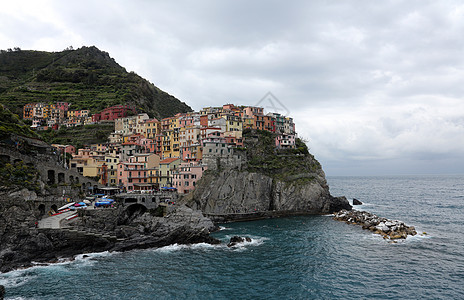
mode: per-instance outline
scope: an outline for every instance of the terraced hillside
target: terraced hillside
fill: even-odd
[[[66,50],[59,52],[29,51],[17,49],[13,51],[0,50],[0,102],[16,114],[21,115],[23,106],[28,103],[35,102],[49,102],[66,101],[72,103],[71,109],[90,109],[92,114],[110,106],[120,104],[128,104],[135,105],[140,111],[147,112],[151,117],[162,118],[171,116],[177,113],[191,111],[190,107],[173,96],[161,90],[154,85],[133,72],[128,72],[106,53],[92,46],[73,50]]]

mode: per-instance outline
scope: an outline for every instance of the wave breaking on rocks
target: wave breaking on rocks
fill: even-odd
[[[390,220],[365,211],[361,211],[353,210],[350,211],[346,210],[342,210],[336,213],[335,212],[333,219],[346,222],[348,224],[354,224],[361,225],[363,229],[366,229],[378,234],[382,235],[384,239],[396,240],[399,239],[406,239],[408,235],[415,236],[417,233],[414,226],[406,226],[403,222],[396,220]]]

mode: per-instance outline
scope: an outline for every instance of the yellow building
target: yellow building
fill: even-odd
[[[180,145],[179,132],[179,128],[175,128],[172,133],[171,144],[171,150],[169,158],[170,157],[175,157],[179,158],[180,156]]]
[[[174,133],[170,130],[168,130],[163,132],[162,148],[163,158],[167,158],[171,157],[172,141],[171,143],[172,133]]]
[[[222,116],[226,121],[226,130],[227,132],[232,131],[240,131],[240,133],[243,129],[243,123],[240,117],[233,115],[228,115],[230,114]]]
[[[168,186],[172,186],[173,172],[177,170],[179,166],[182,161],[178,158],[168,158],[161,161],[159,167],[159,181],[160,187]]]
[[[150,120],[148,120],[144,122],[143,130],[142,131],[142,135],[143,135],[147,138],[153,139],[158,134],[161,132],[161,124],[158,120],[154,119]]]
[[[243,118],[243,122],[242,125],[243,129],[251,129],[255,127],[254,125],[254,121],[255,122],[253,117],[249,117],[245,115]]]
[[[107,179],[108,185],[114,186],[117,185],[117,166],[119,162],[119,156],[114,152],[106,155],[105,156],[105,163],[107,167],[107,173],[108,181]]]

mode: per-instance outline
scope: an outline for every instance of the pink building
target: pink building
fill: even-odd
[[[136,111],[135,107],[128,105],[117,105],[110,107],[106,108],[101,112],[93,115],[92,117],[92,121],[96,123],[97,122],[103,121],[105,120],[110,121],[119,118],[127,117],[130,113],[135,115]]]
[[[173,187],[177,188],[178,193],[185,194],[190,192],[194,190],[196,186],[196,182],[203,176],[203,172],[208,168],[197,162],[184,162],[180,164],[180,165],[177,171],[173,173]]]
[[[153,139],[145,138],[141,138],[139,142],[143,149],[145,149],[145,153],[155,153],[156,149],[156,143]]]
[[[52,146],[56,148],[61,153],[66,152],[64,153],[75,154],[76,152],[76,148],[72,145],[66,145],[52,144]]]
[[[125,191],[134,191],[134,184],[148,183],[148,176],[147,171],[144,167],[144,163],[130,162],[122,162],[118,164],[117,175],[117,179],[119,186],[124,188]]]
[[[296,147],[295,140],[295,135],[293,134],[280,134],[282,135],[278,135],[275,139],[276,147],[279,149],[291,149]]]
[[[67,102],[57,102],[56,104],[56,108],[63,111],[68,111],[69,109],[70,104]]]
[[[264,113],[264,109],[261,107],[254,107],[248,106],[250,107],[245,107],[243,110],[243,114],[251,117],[254,116],[259,115],[263,115]]]

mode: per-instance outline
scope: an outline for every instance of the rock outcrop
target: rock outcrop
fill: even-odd
[[[385,218],[379,217],[374,214],[368,212],[362,211],[350,210],[352,211],[342,210],[334,215],[334,220],[344,221],[349,224],[354,224],[361,225],[363,229],[367,229],[381,235],[386,239],[392,239],[390,240],[401,239],[405,239],[409,235],[413,236],[417,234],[414,226],[406,226],[403,222],[395,220],[390,220]]]
[[[345,209],[352,209],[345,197],[331,197],[324,177],[314,173],[311,180],[301,182],[297,180],[288,182],[275,179],[263,174],[233,169],[226,169],[219,172],[206,173],[194,192],[183,199],[190,206],[201,211],[216,221],[231,221],[245,219],[304,214],[326,214]]]
[[[261,218],[286,216],[302,214],[326,214],[345,209],[351,209],[349,202],[343,197],[331,197],[329,190],[321,165],[309,152],[306,145],[300,140],[296,139],[296,149],[276,149],[275,144],[276,135],[270,132],[248,129],[243,131],[244,148],[235,149],[233,155],[240,157],[240,163],[235,165],[219,163],[205,173],[197,185],[195,191],[181,200],[190,207],[201,210],[205,214],[217,222],[257,219]]]

